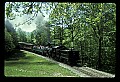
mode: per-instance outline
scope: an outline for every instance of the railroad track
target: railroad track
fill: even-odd
[[[98,71],[98,70],[87,67],[75,67],[77,66],[72,67],[68,65],[54,60],[44,56],[40,55],[30,52],[28,53],[31,53],[40,57],[45,58],[45,59],[55,63],[56,63],[60,64],[58,65],[69,70],[75,73],[80,77],[87,77],[100,78],[114,78],[115,76],[115,75],[101,71]]]
[[[101,71],[98,71],[98,70],[87,67],[72,67],[75,69],[91,77],[104,78],[114,78],[115,76],[115,75]]]

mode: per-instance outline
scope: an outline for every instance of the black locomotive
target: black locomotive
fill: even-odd
[[[78,65],[80,59],[79,55],[79,51],[77,51],[73,49],[68,49],[67,47],[63,46],[45,46],[47,47],[41,46],[36,46],[32,44],[21,42],[19,42],[19,45],[21,49],[23,49],[31,51],[35,53],[37,53],[41,55],[46,56],[53,59],[54,60],[64,63],[65,63],[71,66],[75,66]]]

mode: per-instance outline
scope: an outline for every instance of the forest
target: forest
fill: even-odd
[[[107,72],[114,74],[115,74],[116,56],[116,8],[116,4],[114,3],[85,3],[59,2],[6,2],[5,5],[5,30],[4,28],[5,35],[5,50],[6,54],[4,55],[7,57],[11,55],[7,53],[13,53],[16,48],[18,44],[18,42],[25,42],[32,43],[32,44],[45,46],[49,42],[54,44],[55,45],[63,45],[69,48],[74,48],[74,49],[79,51],[81,66],[86,66],[90,67]],[[27,32],[18,27],[26,24],[30,25],[36,17],[35,25],[34,26],[36,29],[31,32]],[[21,17],[24,15],[33,15],[23,21],[20,21],[20,23],[14,25],[9,21],[14,20],[15,20],[17,16]],[[41,20],[45,17],[45,13],[49,15],[49,17],[47,21],[45,20]],[[39,12],[42,15],[38,17]]]

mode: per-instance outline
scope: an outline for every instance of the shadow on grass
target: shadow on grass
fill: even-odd
[[[34,57],[30,56],[26,56],[26,53],[24,51],[16,50],[15,50],[11,56],[12,57],[10,57],[7,59],[5,60],[9,62],[6,62],[6,65],[9,66],[23,65],[54,65],[56,64],[49,61],[46,60],[46,61],[35,62],[34,59],[35,61]],[[18,61],[19,59],[20,61]],[[21,59],[22,59],[23,60],[21,60]],[[38,60],[39,60],[39,59],[38,58]]]
[[[18,61],[9,61],[11,62],[7,62],[6,65],[9,66],[24,65],[33,65],[31,66],[36,65],[56,65],[56,63],[48,62],[50,61],[38,62],[30,62]]]
[[[26,53],[17,49],[11,52],[12,53],[7,53],[7,55],[11,55],[4,59],[7,61],[14,60],[19,60],[19,58],[25,58],[26,54],[25,56]]]

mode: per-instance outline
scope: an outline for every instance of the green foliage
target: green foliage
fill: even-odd
[[[27,42],[26,32],[24,31],[20,28],[19,27],[17,31],[18,37],[18,41],[21,42]]]
[[[13,44],[13,39],[9,32],[8,33],[6,27],[5,29],[5,52],[11,52],[15,47],[14,42]]]
[[[46,45],[49,41],[50,43],[50,27],[49,29],[50,25],[49,27],[49,22],[45,22],[43,25],[43,23],[39,21],[39,19],[36,20],[39,22],[36,23],[37,25],[36,31],[35,29],[32,33],[31,31],[31,42],[37,45]]]
[[[72,38],[73,40],[73,45],[75,49],[80,51],[81,63],[83,65],[87,63],[88,66],[95,68],[101,63],[101,66],[102,68],[98,70],[102,70],[106,71],[110,66],[111,70],[107,71],[113,73],[116,71],[113,71],[115,66],[115,47],[116,35],[115,37],[116,31],[116,4],[112,3],[58,3],[58,4],[53,10],[50,15],[51,23],[55,26],[65,25],[63,27],[63,39],[64,37],[63,44],[70,48],[71,46]],[[54,35],[54,32],[51,32],[53,37],[54,36],[59,36],[56,34]],[[56,30],[57,33],[59,33],[59,29],[58,31]],[[50,38],[53,39],[55,38]],[[113,69],[112,67],[113,65]],[[73,38],[72,37],[73,35]],[[57,44],[57,41],[56,42]],[[98,60],[99,59],[101,60]]]
[[[18,42],[18,38],[16,37],[18,37],[16,31],[13,26],[9,21],[8,18],[5,22],[5,28],[8,33],[9,31],[9,33],[11,36],[13,40],[14,45],[16,46]]]
[[[31,33],[31,38],[29,37],[26,38],[26,33],[19,31],[18,36],[19,34],[19,41],[28,41],[28,40],[38,45],[45,45],[47,41],[48,42],[53,42],[57,45],[59,45],[62,41],[62,44],[68,47],[74,47],[75,49],[80,51],[81,65],[88,64],[86,65],[101,70],[107,71],[107,69],[110,68],[110,70],[108,70],[108,72],[114,73],[115,68],[115,52],[116,48],[115,44],[116,40],[116,4],[114,3],[50,3],[46,3],[28,2],[24,2],[20,3],[14,2],[16,3],[9,3],[6,7],[6,14],[8,18],[11,17],[13,17],[12,11],[16,9],[16,12],[19,12],[19,7],[25,8],[24,9],[21,14],[30,14],[34,13],[32,11],[37,12],[35,13],[41,12],[42,8],[44,8],[43,11],[50,11],[49,22],[45,24],[42,23],[38,17],[37,23],[37,29]],[[31,5],[34,5],[32,8]],[[24,39],[25,40],[20,40],[20,39]],[[73,46],[70,44],[73,43]],[[97,68],[100,67],[102,68]],[[101,67],[100,65],[101,63]]]

